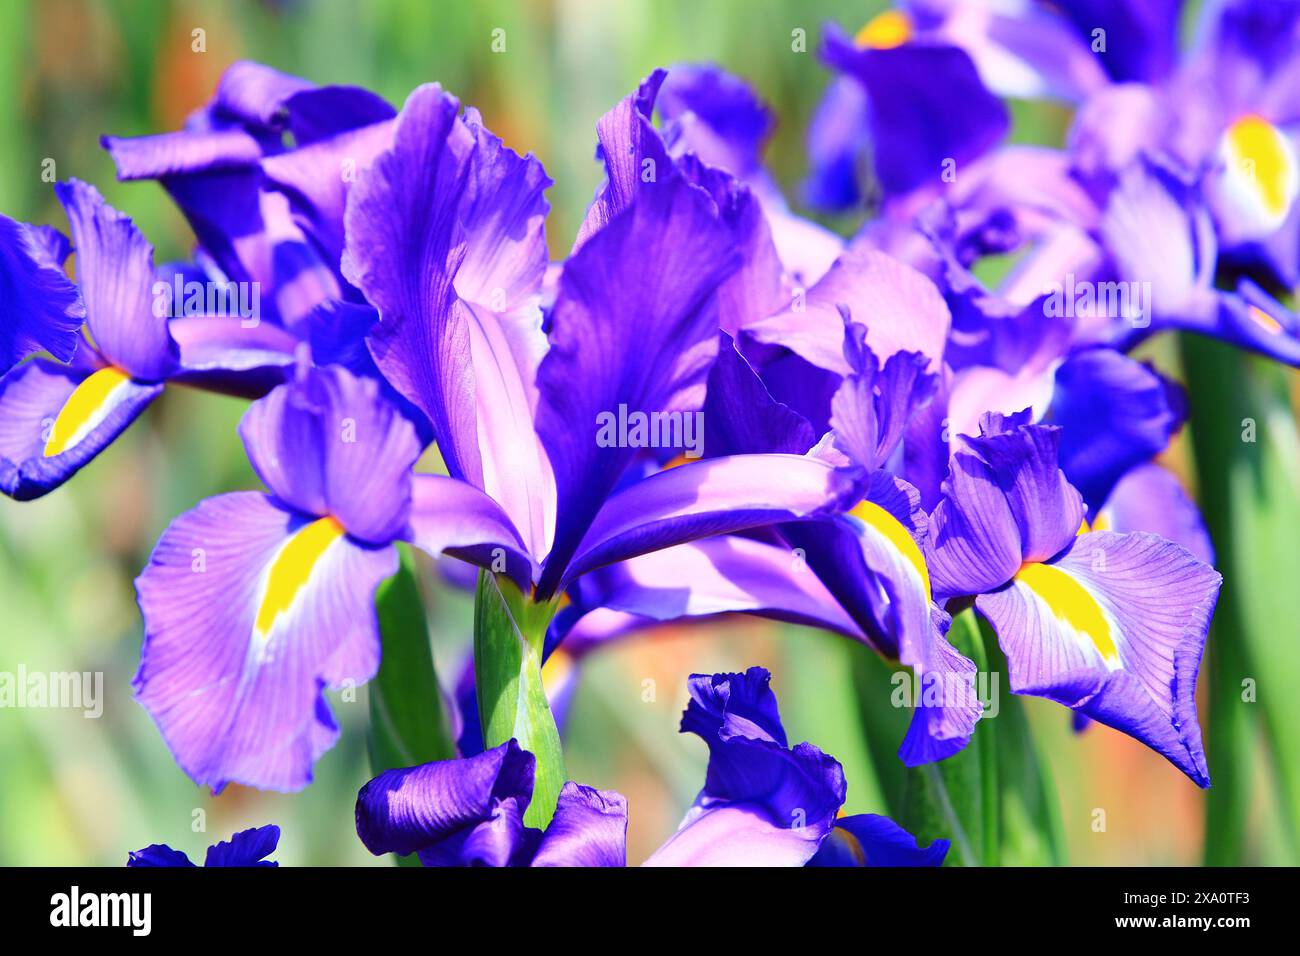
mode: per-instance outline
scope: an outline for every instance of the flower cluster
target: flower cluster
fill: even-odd
[[[147,239],[87,183],[58,184],[71,235],[0,217],[0,491],[17,500],[45,495],[73,477],[175,383],[251,398],[238,433],[264,489],[205,499],[170,523],[136,582],[145,638],[133,689],[180,766],[198,785],[300,790],[340,733],[324,692],[374,678],[384,645],[374,595],[399,567],[399,542],[478,570],[514,626],[513,687],[525,688],[546,660],[571,664],[623,637],[670,621],[744,612],[831,630],[911,669],[923,688],[897,755],[909,768],[947,759],[968,745],[982,715],[974,662],[948,640],[954,616],[979,614],[995,632],[1013,692],[1046,698],[1147,745],[1204,788],[1210,781],[1195,708],[1196,679],[1221,581],[1197,507],[1158,459],[1188,417],[1182,386],[1129,351],[1162,329],[1205,334],[1300,365],[1300,322],[1273,293],[1300,280],[1296,78],[1300,76],[1300,8],[1236,2],[1216,6],[1193,53],[1179,53],[1176,5],[1065,4],[1004,14],[965,0],[918,0],[872,21],[852,38],[828,26],[820,56],[835,76],[809,127],[810,204],[871,213],[850,240],[794,213],[763,163],[774,116],[744,81],[709,65],[656,70],[597,122],[597,157],[606,175],[566,256],[551,263],[545,231],[549,177],[538,159],[511,151],[476,112],[434,83],[414,89],[400,109],[362,88],[315,85],[250,62],[229,67],[211,102],[174,133],[104,141],[122,179],[160,182],[194,229],[193,259],[159,266]],[[564,687],[549,682],[550,707],[518,690],[503,729],[492,641],[476,639],[476,658],[451,703],[461,726],[456,758],[383,771],[357,797],[357,834],[373,853],[417,854],[426,865],[624,865],[628,804],[618,793],[563,782],[541,727],[564,709]],[[648,864],[938,864],[949,844],[925,848],[884,816],[835,817],[847,797],[841,765],[809,743],[790,747],[764,670],[692,677],[682,727],[708,744],[707,779],[681,826]],[[1078,105],[1064,149],[1009,144],[1006,96],[1062,98]],[[188,863],[183,854],[155,846],[131,855],[133,865]],[[252,842],[260,860],[279,836],[266,827],[208,852]],[[985,264],[1012,254],[1015,265],[992,285]]]

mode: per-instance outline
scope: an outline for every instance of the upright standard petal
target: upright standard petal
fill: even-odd
[[[94,187],[74,179],[55,186],[56,193],[66,209],[76,253],[77,281],[86,307],[86,321],[97,347],[107,360],[136,379],[153,382],[163,380],[175,367],[179,351],[169,332],[167,312],[157,307],[153,249],[129,219],[107,205]]]
[[[85,311],[76,288],[62,271],[62,257],[54,261],[41,250],[42,238],[35,228],[0,215],[0,376],[26,357],[42,350],[61,361],[70,361],[76,348]]]
[[[259,493],[233,493],[209,499],[174,521],[164,533],[136,584],[146,632],[140,666],[133,683],[137,698],[154,719],[182,769],[197,782],[218,789],[229,781],[267,789],[295,790],[310,782],[313,762],[334,743],[338,732],[323,695],[324,688],[360,684],[376,673],[380,647],[373,595],[380,582],[397,570],[397,553],[391,546],[375,547],[351,538],[335,518],[308,516]]]
[[[537,426],[556,473],[557,519],[555,538],[543,575],[542,590],[553,591],[596,514],[638,449],[623,442],[602,440],[602,420],[626,410],[643,414],[696,412],[704,403],[706,378],[718,350],[715,290],[738,263],[706,196],[676,175],[643,190],[632,206],[593,236],[565,265],[549,326],[551,346],[538,371],[539,400]]]
[[[411,93],[397,121],[392,148],[382,153],[351,189],[347,202],[344,274],[380,311],[380,321],[367,341],[377,365],[394,387],[430,417],[448,472],[481,488],[483,479],[476,423],[474,370],[470,357],[470,329],[465,306],[459,299],[452,283],[466,250],[457,211],[468,176],[472,137],[458,120],[459,102],[435,85],[425,85]]]

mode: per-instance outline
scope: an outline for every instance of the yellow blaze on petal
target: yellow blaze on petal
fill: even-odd
[[[908,561],[915,568],[923,583],[927,599],[932,598],[931,585],[926,564],[921,550],[906,528],[894,516],[874,502],[863,500],[848,513],[857,518],[884,536]]]
[[[1229,168],[1238,172],[1248,185],[1267,214],[1278,219],[1285,217],[1300,188],[1300,175],[1294,150],[1284,134],[1265,119],[1256,115],[1247,115],[1238,119],[1225,130],[1223,144]]]
[[[859,48],[890,49],[903,45],[911,38],[912,30],[911,20],[906,13],[896,10],[888,10],[872,18],[856,34],[854,42]]]
[[[255,618],[255,632],[262,640],[268,637],[278,617],[289,609],[298,594],[306,584],[314,568],[329,547],[345,533],[342,526],[334,517],[325,517],[312,522],[298,530],[280,550],[272,562],[267,575],[265,590]]]
[[[541,675],[544,689],[548,696],[556,693],[563,687],[573,670],[574,664],[572,657],[560,647],[550,654],[541,670]]]
[[[91,374],[77,386],[57,415],[44,449],[44,457],[52,457],[68,450],[82,440],[88,432],[100,423],[110,410],[112,397],[118,388],[130,381],[128,373],[114,367],[106,367]]]
[[[1055,617],[1066,623],[1077,633],[1088,638],[1107,662],[1115,666],[1119,661],[1118,652],[1112,636],[1111,627],[1104,612],[1094,596],[1070,574],[1054,566],[1041,563],[1024,564],[1014,578],[1025,585],[1044,602]]]
[[[1111,515],[1109,511],[1104,510],[1097,515],[1092,524],[1091,530],[1096,531],[1103,531],[1110,530],[1112,526]]]
[[[1268,333],[1272,335],[1281,335],[1284,331],[1283,326],[1274,318],[1257,306],[1251,305],[1248,310],[1248,314],[1251,319]]]

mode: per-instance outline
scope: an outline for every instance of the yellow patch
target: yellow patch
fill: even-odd
[[[932,596],[931,585],[927,567],[921,550],[906,528],[890,513],[878,505],[867,500],[863,500],[848,513],[857,518],[884,536],[913,566],[921,577],[928,601]]]
[[[1272,335],[1281,335],[1284,331],[1283,326],[1274,318],[1257,306],[1251,305],[1248,310],[1249,317],[1266,332]]]
[[[895,48],[904,44],[911,38],[912,32],[911,20],[906,13],[896,10],[888,10],[872,18],[859,30],[854,39],[855,44],[860,48],[883,49]]]
[[[1284,134],[1261,116],[1247,115],[1236,120],[1224,133],[1224,146],[1229,164],[1241,173],[1256,195],[1263,209],[1272,217],[1281,218],[1285,216],[1298,191],[1296,155]]]
[[[314,568],[329,547],[345,533],[342,526],[334,517],[325,517],[314,521],[298,530],[280,550],[274,559],[268,571],[265,590],[255,618],[255,632],[262,640],[268,637],[278,617],[289,609],[298,594],[306,584]]]
[[[1014,578],[1026,586],[1046,604],[1053,615],[1090,640],[1104,659],[1113,666],[1119,663],[1119,656],[1106,615],[1094,596],[1071,575],[1054,566],[1041,563],[1024,564]]]
[[[52,457],[70,449],[83,439],[87,433],[102,421],[109,409],[109,404],[115,391],[131,379],[128,374],[114,367],[106,367],[91,374],[77,386],[57,415],[44,449],[44,457]]]

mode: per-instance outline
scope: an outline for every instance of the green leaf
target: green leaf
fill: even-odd
[[[387,770],[454,758],[457,754],[433,660],[425,614],[409,553],[404,548],[398,573],[380,585],[375,598],[381,633],[382,654],[379,672],[369,686],[370,717],[368,743],[371,768],[377,774]],[[397,858],[405,865],[419,865],[415,857]]]
[[[1202,512],[1216,549],[1216,564],[1225,579],[1211,629],[1204,671],[1209,684],[1207,754],[1211,780],[1205,825],[1205,862],[1214,866],[1245,863],[1245,830],[1255,798],[1256,729],[1261,719],[1269,740],[1292,860],[1300,856],[1300,694],[1300,644],[1290,638],[1300,617],[1300,589],[1295,585],[1296,533],[1300,526],[1300,443],[1288,396],[1289,372],[1276,364],[1215,341],[1186,337],[1182,343],[1191,400],[1191,424]]]
[[[556,610],[556,603],[537,604],[529,601],[507,577],[482,571],[479,576],[475,608],[475,670],[477,694],[485,746],[494,747],[512,738],[537,759],[533,796],[523,820],[530,826],[544,829],[553,815],[560,790],[567,779],[559,735],[542,683],[541,661],[546,630]]]

